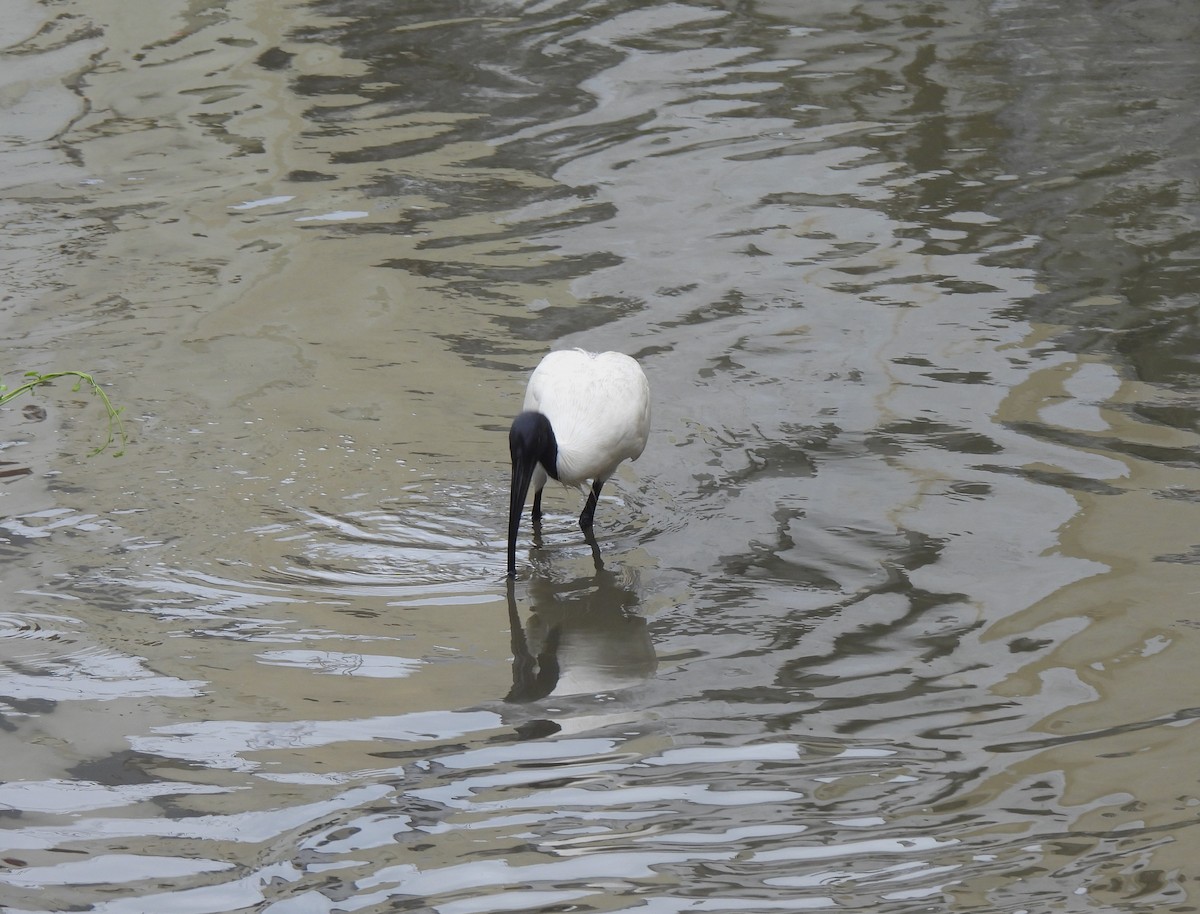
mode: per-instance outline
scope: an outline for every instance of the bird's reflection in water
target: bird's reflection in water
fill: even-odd
[[[513,655],[513,685],[505,699],[511,702],[531,702],[550,696],[589,695],[620,690],[644,681],[654,674],[656,659],[645,620],[634,612],[638,599],[635,580],[629,581],[603,567],[593,542],[596,573],[569,581],[557,581],[536,573],[527,586],[530,615],[522,622],[513,579],[507,581],[507,596]]]

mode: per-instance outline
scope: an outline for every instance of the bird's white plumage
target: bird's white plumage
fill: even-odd
[[[529,380],[523,410],[540,412],[550,421],[558,446],[557,472],[562,483],[578,487],[587,480],[606,480],[622,461],[636,459],[644,450],[649,432],[650,403],[648,382],[637,360],[618,352],[594,353],[576,349],[550,352],[539,364]],[[547,479],[543,470],[532,480],[535,491],[540,489]]]

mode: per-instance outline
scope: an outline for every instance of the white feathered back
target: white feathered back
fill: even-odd
[[[558,443],[557,472],[565,485],[578,486],[588,479],[607,479],[622,460],[635,459],[644,451],[650,424],[649,386],[637,360],[618,352],[591,353],[581,349],[550,352],[540,363],[530,378],[523,409],[540,412],[549,419]]]

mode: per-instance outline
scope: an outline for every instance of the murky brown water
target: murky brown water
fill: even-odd
[[[793,3],[444,2],[14,3],[0,22],[3,381],[29,370],[91,370],[125,411],[131,441],[123,458],[86,457],[105,425],[98,403],[66,383],[0,410],[2,475],[0,651],[0,907],[14,912],[701,911],[1177,912],[1197,910],[1199,492],[1197,380],[1200,10],[1189,2]],[[602,570],[573,524],[582,499],[553,490],[542,544],[520,546],[521,575],[510,596],[504,582],[505,432],[531,368],[548,348],[578,345],[638,355],[655,391],[652,444],[607,490],[597,516]]]

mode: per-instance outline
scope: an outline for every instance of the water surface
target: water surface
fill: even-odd
[[[125,411],[125,456],[85,456],[104,430],[98,403],[64,383],[0,412],[3,607],[0,628],[1,904],[17,912],[738,911],[1160,912],[1196,910],[1196,577],[1197,52],[1200,16],[1188,3],[729,4],[592,2],[122,4],[102,1],[14,8],[2,30],[5,383],[27,370],[91,370]],[[504,583],[505,433],[529,371],[549,347],[621,349],[642,359],[655,395],[651,447],[608,486],[597,515],[600,565],[574,526],[583,497],[552,490],[542,539],[523,537],[515,586]]]

